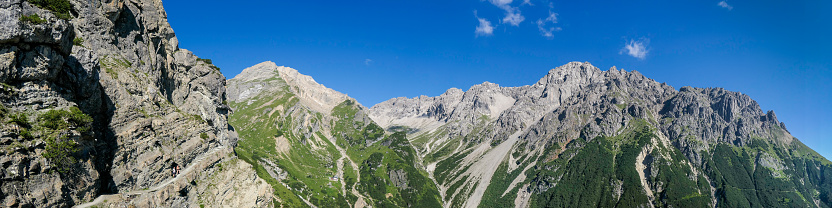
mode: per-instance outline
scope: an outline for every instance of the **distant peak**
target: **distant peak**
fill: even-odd
[[[277,67],[277,66],[274,62],[270,61],[266,61],[262,62],[251,67]]]
[[[313,110],[324,113],[329,113],[333,107],[350,98],[345,94],[338,92],[318,83],[310,76],[299,73],[298,70],[289,67],[279,66],[271,61],[266,61],[245,69],[239,74],[229,81],[231,86],[236,86],[235,83],[245,83],[251,81],[257,82],[262,81],[268,81],[273,78],[278,78],[287,85],[291,86],[289,89],[303,104]]]
[[[451,95],[455,94],[459,94],[464,93],[464,91],[458,88],[453,87],[449,89],[443,94]]]
[[[570,62],[566,64],[550,70],[546,76],[539,80],[537,84],[544,85],[548,83],[557,83],[561,82],[568,77],[577,78],[581,77],[588,78],[596,75],[601,73],[601,70],[588,62]]]
[[[591,63],[587,62],[580,62],[574,61],[550,70],[548,74],[552,74],[563,73],[563,71],[576,72],[582,70],[593,69],[597,69],[597,67],[593,66]]]
[[[248,81],[252,80],[265,79],[271,78],[277,75],[276,72],[279,67],[275,63],[271,61],[266,61],[261,63],[260,63],[245,69],[239,74],[233,78],[235,80]]]

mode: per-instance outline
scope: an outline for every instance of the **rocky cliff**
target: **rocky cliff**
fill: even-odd
[[[225,103],[225,78],[212,63],[178,47],[178,41],[166,18],[166,14],[160,0],[41,1],[7,0],[0,3],[0,79],[3,83],[3,121],[2,142],[3,180],[0,186],[0,197],[5,206],[33,206],[38,207],[69,206],[99,199],[110,204],[149,206],[172,206],[206,204],[233,206],[264,206],[272,203],[270,187],[254,175],[254,171],[246,163],[237,163],[232,151],[237,141],[236,134],[226,121],[229,108]],[[257,200],[242,201],[235,199],[224,200],[214,194],[238,189]],[[171,167],[180,166],[183,172],[175,178],[171,173]],[[213,177],[229,177],[233,180],[209,180]]]

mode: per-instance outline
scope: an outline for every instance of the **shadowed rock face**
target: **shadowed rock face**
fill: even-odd
[[[72,0],[71,19],[58,19],[51,11],[43,9],[22,0],[11,0],[0,3],[0,81],[14,89],[5,90],[0,101],[13,113],[27,114],[35,130],[39,124],[35,118],[51,109],[67,109],[74,106],[94,118],[92,131],[81,134],[74,131],[67,131],[78,144],[79,151],[71,156],[79,161],[66,173],[51,171],[56,167],[43,157],[45,135],[35,133],[33,138],[23,138],[16,133],[5,133],[1,135],[6,144],[22,144],[21,151],[5,151],[0,160],[4,161],[5,178],[0,187],[0,199],[6,206],[68,206],[91,200],[101,194],[130,192],[154,186],[171,177],[170,168],[174,163],[191,167],[194,160],[213,149],[225,149],[216,153],[224,156],[200,161],[198,166],[208,168],[223,161],[232,160],[228,155],[236,144],[236,134],[226,122],[228,109],[225,103],[225,78],[209,60],[199,59],[189,51],[178,48],[178,41],[166,18],[166,14],[160,0],[124,0],[90,1]],[[195,204],[200,191],[194,191],[198,184],[190,185],[191,181],[177,181],[162,189],[190,190],[178,195],[161,194],[157,197],[140,197],[122,203],[167,206],[185,203]],[[21,21],[21,16],[30,16],[36,13],[44,22]],[[244,163],[226,171],[253,172]],[[261,196],[266,200],[258,200],[261,206],[272,202],[266,197],[271,193],[267,191],[254,196]],[[194,178],[208,177],[210,174],[195,174]],[[4,129],[13,128],[4,122]]]

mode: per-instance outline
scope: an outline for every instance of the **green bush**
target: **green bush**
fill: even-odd
[[[208,139],[210,137],[206,134],[208,133],[204,133],[204,132],[200,134],[200,138],[204,140],[204,139]]]
[[[30,124],[26,115],[22,113],[17,113],[19,114],[14,114],[10,115],[10,119],[9,123],[13,123],[17,125],[22,127],[27,128],[31,125]]]
[[[41,18],[36,14],[31,14],[33,15],[25,15],[20,17],[19,20],[23,22],[29,22],[35,24],[41,24],[47,22],[46,20]]]
[[[34,137],[29,130],[25,130],[25,129],[20,131],[20,136],[25,139],[27,140],[31,140],[35,138]]]
[[[73,45],[78,46],[84,47],[82,46],[84,45],[82,45],[84,41],[84,39],[80,37],[77,37],[73,39]]]
[[[64,111],[60,110],[50,110],[45,113],[38,116],[38,122],[39,120],[41,126],[54,130],[63,129],[67,127],[67,123],[63,120]]]
[[[65,19],[66,20],[71,19],[70,11],[72,7],[71,3],[67,0],[26,0],[29,2],[43,9],[51,10],[55,16],[61,19]]]
[[[91,127],[91,123],[93,122],[93,118],[86,114],[82,112],[79,108],[75,107],[71,107],[70,110],[68,121],[72,127],[76,128],[79,132],[85,132],[89,131]]]
[[[38,119],[42,126],[54,130],[62,130],[66,129],[73,128],[81,132],[86,132],[90,130],[93,119],[89,116],[80,111],[77,107],[71,107],[70,111],[60,110],[51,110],[43,114],[39,115]]]
[[[56,169],[59,173],[64,173],[68,172],[71,168],[71,166],[77,162],[77,160],[74,155],[79,151],[78,147],[76,142],[72,140],[65,137],[57,138],[52,137],[48,137],[46,140],[45,150],[42,154]]]
[[[212,60],[211,59],[207,59],[197,58],[197,61],[201,61],[208,64],[212,64]]]
[[[200,61],[205,63],[209,65],[209,67],[215,70],[219,71],[220,69],[220,68],[214,65],[213,64],[211,59],[207,59],[197,58],[197,61]]]

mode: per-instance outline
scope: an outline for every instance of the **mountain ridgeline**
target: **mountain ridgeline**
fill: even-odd
[[[394,98],[367,109],[348,96],[323,86],[293,69],[266,62],[247,69],[228,82],[228,98],[232,111],[228,120],[241,136],[236,150],[239,157],[254,166],[258,174],[273,186],[277,203],[286,207],[645,207],[829,207],[832,199],[832,164],[793,137],[771,111],[765,113],[746,95],[717,88],[704,89],[684,87],[679,90],[647,78],[635,71],[628,72],[614,68],[603,71],[587,63],[575,62],[553,69],[535,84],[518,87],[503,87],[487,82],[466,90],[450,89],[438,97]]]
[[[442,193],[445,207],[823,207],[829,207],[832,199],[832,167],[828,161],[790,135],[784,124],[779,122],[773,112],[763,113],[757,103],[746,95],[717,88],[706,89],[683,87],[678,91],[667,85],[647,78],[635,71],[629,72],[612,68],[604,72],[588,63],[572,62],[552,70],[535,84],[521,87],[502,87],[488,82],[474,86],[467,91],[452,89],[437,97],[397,98],[378,104],[370,109],[370,117],[387,129],[406,129],[411,142]]]
[[[7,0],[0,2],[0,165],[0,207],[481,207],[832,207],[832,164],[790,134],[772,111],[765,112],[747,95],[718,88],[675,88],[648,78],[635,71],[612,69],[603,71],[587,63],[574,62],[552,69],[535,84],[509,88],[486,82],[464,90],[453,88],[436,97],[395,98],[367,108],[348,96],[320,84],[295,70],[268,61],[248,68],[229,81],[209,59],[203,59],[180,47],[160,0]]]

